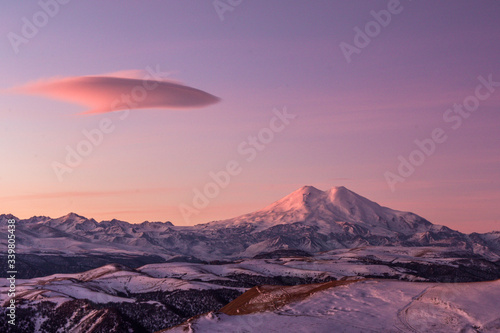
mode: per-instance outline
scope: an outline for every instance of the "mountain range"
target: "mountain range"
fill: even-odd
[[[467,252],[469,256],[478,256],[495,261],[500,258],[500,232],[465,234],[444,226],[436,225],[413,213],[394,210],[380,205],[341,186],[322,191],[312,186],[305,186],[260,210],[230,219],[189,226],[175,226],[170,222],[146,222],[134,224],[114,219],[100,222],[72,213],[55,219],[44,216],[36,216],[21,221],[11,214],[0,215],[0,228],[5,229],[8,219],[16,218],[16,245],[18,249],[18,265],[26,278],[58,273],[72,273],[94,268],[110,263],[116,263],[137,267],[147,264],[174,261],[208,262],[252,257],[278,251],[304,251],[308,253],[316,253],[338,249],[347,249],[365,246],[395,246],[412,247],[435,246],[454,248]],[[0,241],[4,247],[6,240],[5,236]]]

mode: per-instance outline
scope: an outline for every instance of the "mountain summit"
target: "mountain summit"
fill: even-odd
[[[209,223],[215,227],[240,227],[250,224],[256,227],[255,231],[262,231],[273,226],[285,224],[301,223],[319,228],[319,231],[325,234],[340,232],[347,226],[351,226],[364,229],[374,235],[391,236],[395,233],[408,234],[426,231],[432,224],[418,215],[408,212],[403,212],[384,207],[342,186],[332,188],[326,191],[320,190],[312,186],[304,186],[270,205],[258,211],[231,219]]]

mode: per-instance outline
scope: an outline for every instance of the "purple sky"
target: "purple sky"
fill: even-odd
[[[467,232],[500,230],[500,87],[496,87],[456,129],[442,118],[448,109],[474,95],[481,76],[500,83],[500,1],[401,1],[398,7],[391,1],[297,1],[247,0],[219,16],[211,1],[133,1],[69,1],[22,43],[12,46],[12,35],[23,37],[24,22],[44,19],[38,2],[2,2],[0,6],[1,32],[0,90],[4,90],[0,103],[1,124],[0,129],[0,195],[1,213],[12,213],[22,218],[34,215],[60,216],[72,211],[97,220],[115,218],[131,221],[168,220],[179,226],[227,218],[259,209],[304,185],[312,185],[324,190],[340,184],[381,204],[395,209],[412,211],[436,223]],[[221,98],[221,103],[190,109],[147,109],[92,115],[78,115],[87,109],[82,105],[30,95],[9,94],[5,90],[44,79],[98,75],[128,70],[160,69],[167,78]],[[386,172],[398,174],[399,155],[407,159],[417,147],[414,141],[428,139],[435,128],[441,128],[447,137],[404,181],[396,183],[393,192],[385,179]],[[388,4],[400,13],[391,15],[391,21],[347,62],[339,44],[354,45],[355,27],[362,29],[375,18],[369,13],[388,9]],[[65,164],[68,146],[73,150],[86,139],[84,132],[101,128],[102,121],[112,127],[80,162],[58,178],[53,163]],[[212,179],[209,174],[225,169],[230,160],[239,163],[228,183],[205,205],[193,205],[194,189],[202,190]],[[250,147],[248,136],[269,135],[270,122],[282,109],[295,116],[250,160],[240,149]],[[180,207],[193,209],[187,219],[183,216]]]

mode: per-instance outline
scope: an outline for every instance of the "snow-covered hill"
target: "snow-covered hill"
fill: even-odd
[[[327,283],[320,285],[307,285],[291,287],[256,287],[241,296],[217,312],[212,312],[194,318],[181,325],[160,332],[191,332],[195,333],[236,332],[315,332],[319,333],[342,332],[348,333],[369,332],[433,332],[437,333],[460,332],[500,332],[500,315],[497,304],[500,297],[500,280],[488,282],[452,284],[418,283],[382,280],[362,280],[349,283]]]
[[[242,293],[246,289],[239,287],[224,286],[219,284],[167,277],[163,278],[157,277],[116,264],[112,264],[81,273],[71,274],[58,274],[26,280],[20,279],[16,280],[16,326],[8,325],[6,316],[9,299],[8,295],[10,286],[6,279],[0,280],[0,332],[79,332],[83,333],[112,332],[153,332],[161,328],[178,324],[192,316],[221,307]]]
[[[80,273],[68,274],[55,274],[43,277],[16,280],[16,294],[19,331],[53,332],[60,331],[93,333],[106,331],[129,332],[153,332],[179,324],[193,316],[220,310],[225,313],[240,314],[255,311],[272,311],[289,303],[291,297],[297,301],[326,288],[368,278],[403,280],[416,284],[412,290],[427,282],[453,282],[493,280],[500,275],[500,265],[478,258],[467,257],[467,252],[455,252],[443,247],[363,247],[350,249],[339,249],[313,255],[298,251],[281,251],[261,255],[257,258],[222,263],[176,262],[150,264],[134,269],[118,264],[111,264]],[[10,284],[6,278],[0,281],[0,318],[6,318],[5,314]],[[263,292],[259,297],[249,301],[247,306],[245,302],[227,304],[248,289]],[[0,319],[0,332],[12,332],[11,328],[4,320]],[[317,307],[315,311],[322,311],[322,304],[311,303]],[[357,315],[358,308],[352,307],[352,316]],[[361,304],[363,292],[356,295]],[[367,292],[368,302],[373,301]],[[327,316],[320,320],[332,320]],[[215,332],[219,328],[210,326]]]

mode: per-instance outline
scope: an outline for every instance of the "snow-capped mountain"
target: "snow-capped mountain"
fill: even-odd
[[[427,231],[432,224],[426,220],[412,213],[396,211],[378,204],[353,192],[342,186],[333,188],[327,191],[323,191],[311,186],[305,186],[259,211],[224,221],[213,222],[208,225],[215,227],[238,227],[251,225],[256,228],[253,232],[261,231],[280,224],[292,224],[297,222],[316,227],[322,234],[335,233],[340,233],[347,228],[365,230],[373,235],[386,236],[393,236],[397,234],[409,235],[414,233]]]
[[[435,225],[413,213],[399,211],[384,207],[343,187],[335,187],[324,192],[311,186],[305,186],[261,210],[234,218],[188,227],[177,227],[169,222],[146,222],[135,224],[114,220],[98,222],[73,213],[55,219],[40,216],[18,221],[16,231],[17,246],[19,250],[18,264],[27,277],[41,276],[56,273],[72,273],[94,268],[113,262],[135,267],[150,263],[178,260],[180,255],[185,260],[218,260],[253,257],[259,254],[282,250],[299,250],[311,253],[364,246],[440,246],[457,248],[496,261],[500,254],[500,232],[467,235],[443,226]],[[11,215],[0,215],[0,228],[5,228],[7,219],[16,218]],[[0,241],[4,247],[7,238],[3,237]]]
[[[341,186],[324,191],[311,186],[305,186],[259,211],[226,220],[213,222],[198,226],[217,232],[231,233],[231,230],[241,230],[241,234],[250,234],[245,237],[255,239],[241,254],[251,256],[259,253],[282,249],[298,249],[312,252],[325,251],[338,248],[348,248],[371,245],[381,245],[426,246],[431,245],[452,246],[485,254],[493,251],[500,255],[500,247],[497,243],[500,235],[495,233],[476,235],[475,240],[470,239],[467,235],[443,226],[433,224],[414,213],[399,211],[384,207]]]

